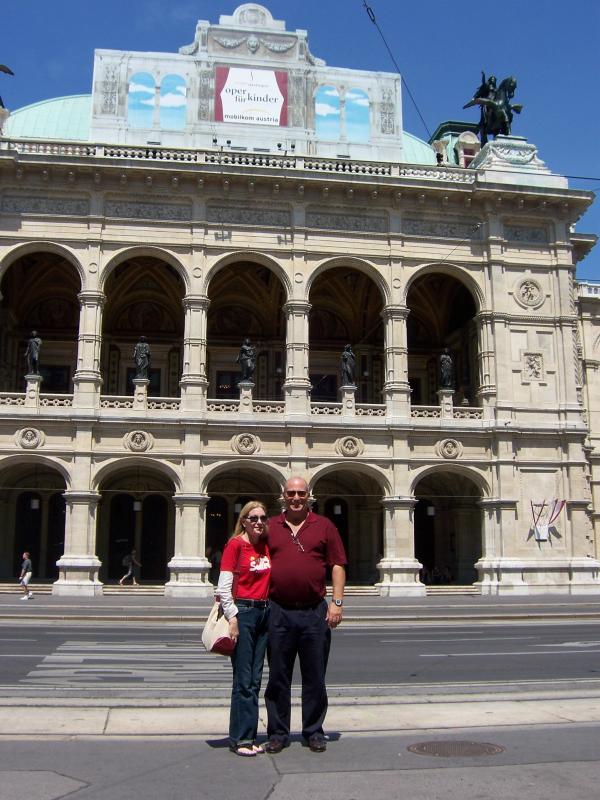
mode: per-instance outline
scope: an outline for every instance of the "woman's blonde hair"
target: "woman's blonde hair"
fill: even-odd
[[[266,515],[267,511],[265,504],[262,502],[257,500],[253,500],[246,503],[241,510],[235,525],[233,536],[238,536],[242,534],[244,530],[243,525],[243,521],[251,510],[257,507],[262,508]],[[265,530],[267,526],[265,523]]]

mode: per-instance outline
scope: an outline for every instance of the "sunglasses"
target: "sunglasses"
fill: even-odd
[[[303,490],[286,490],[285,493],[286,497],[291,498],[292,498],[297,495],[298,497],[303,498],[307,497],[308,493],[307,491]]]
[[[260,521],[262,523],[266,522],[268,516],[264,515],[251,515],[246,517],[246,519],[252,523],[256,523]]]

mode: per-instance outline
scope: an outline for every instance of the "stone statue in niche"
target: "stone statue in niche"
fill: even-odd
[[[27,360],[27,373],[31,375],[39,375],[39,357],[42,344],[42,341],[35,330],[31,333],[31,337],[28,341],[25,352],[25,356]]]
[[[254,347],[251,344],[249,338],[245,338],[239,351],[239,352],[235,362],[240,364],[241,372],[241,382],[251,381],[254,375],[256,364],[256,356]]]
[[[145,336],[140,336],[138,341],[134,348],[133,355],[136,371],[134,379],[148,379],[149,377],[150,359],[151,361],[150,347]]]
[[[453,380],[453,361],[448,348],[445,348],[439,357],[440,379],[440,389],[454,389]]]
[[[342,352],[340,361],[341,383],[344,386],[355,386],[356,358],[349,343],[347,344]]]

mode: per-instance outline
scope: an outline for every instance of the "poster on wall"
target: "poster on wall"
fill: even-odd
[[[215,121],[219,122],[267,125],[283,127],[287,125],[288,91],[287,82],[287,73],[283,71],[217,66],[215,77]]]

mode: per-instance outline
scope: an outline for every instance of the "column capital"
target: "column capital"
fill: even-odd
[[[87,289],[79,292],[77,296],[81,306],[88,304],[93,304],[102,307],[104,306],[106,299],[106,295],[101,290]]]
[[[312,306],[308,301],[299,299],[290,299],[283,305],[283,309],[286,313],[301,312],[307,314],[311,311]]]
[[[380,502],[384,507],[384,508],[393,510],[398,509],[412,510],[419,500],[413,496],[389,496],[381,499]]]
[[[173,498],[174,503],[177,507],[188,506],[196,506],[200,508],[205,507],[210,500],[210,496],[200,493],[191,493],[174,493]]]
[[[210,304],[210,300],[208,296],[203,294],[186,294],[182,300],[182,304],[185,309],[194,309],[207,310]]]
[[[68,504],[75,504],[96,505],[102,497],[101,493],[93,490],[81,490],[71,489],[64,492],[63,496]]]
[[[399,321],[406,320],[411,310],[404,304],[386,304],[380,313],[382,317],[386,320],[390,319]]]

